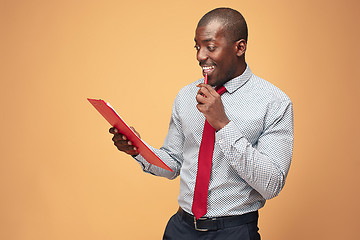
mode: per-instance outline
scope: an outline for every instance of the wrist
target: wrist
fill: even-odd
[[[216,127],[215,128],[216,132],[220,130],[226,126],[230,121],[231,120],[227,119],[225,120],[220,122],[218,126]]]

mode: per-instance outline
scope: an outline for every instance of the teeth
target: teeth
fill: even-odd
[[[205,66],[201,68],[204,70],[210,70],[216,68],[213,66]]]

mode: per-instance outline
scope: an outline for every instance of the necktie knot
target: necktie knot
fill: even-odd
[[[222,85],[221,86],[217,86],[215,89],[219,95],[222,95],[225,91],[226,93],[226,88]]]

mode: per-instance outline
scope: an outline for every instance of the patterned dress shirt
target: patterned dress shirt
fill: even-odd
[[[234,215],[239,215],[257,210],[264,206],[266,200],[277,196],[283,187],[291,163],[293,143],[293,114],[292,103],[288,96],[272,84],[254,75],[248,66],[243,74],[229,81],[224,85],[227,90],[221,97],[226,114],[230,121],[225,127],[216,132],[211,175],[209,186],[207,212],[204,217],[214,217]],[[196,95],[199,88],[195,86],[204,80],[199,79],[180,90],[174,102],[168,133],[163,145],[159,150],[148,145],[174,172],[168,171],[147,163],[141,155],[135,157],[142,167],[144,171],[155,175],[173,179],[180,175],[180,192],[178,198],[178,202],[181,208],[191,214],[192,203],[197,171],[198,157],[205,117],[196,107]]]

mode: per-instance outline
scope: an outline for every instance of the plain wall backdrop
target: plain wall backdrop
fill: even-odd
[[[360,93],[359,2],[354,0],[285,1],[203,1],[141,1],[1,0],[0,5],[0,99],[1,103],[0,126],[0,239],[8,240],[137,239],[161,239],[167,221],[177,209],[178,179],[172,181],[143,173],[137,162],[125,154],[118,152],[112,143],[108,124],[87,101],[86,97],[106,99],[132,125],[140,132],[143,139],[155,147],[161,147],[167,132],[172,104],[178,91],[187,84],[201,78],[201,70],[196,60],[193,40],[196,24],[203,14],[216,7],[225,6],[239,10],[247,20],[249,31],[247,62],[255,74],[273,83],[287,93],[294,103],[295,137],[293,161],[285,187],[278,197],[269,201],[260,212],[260,232],[264,240],[354,239],[358,236],[359,194],[359,97]]]

